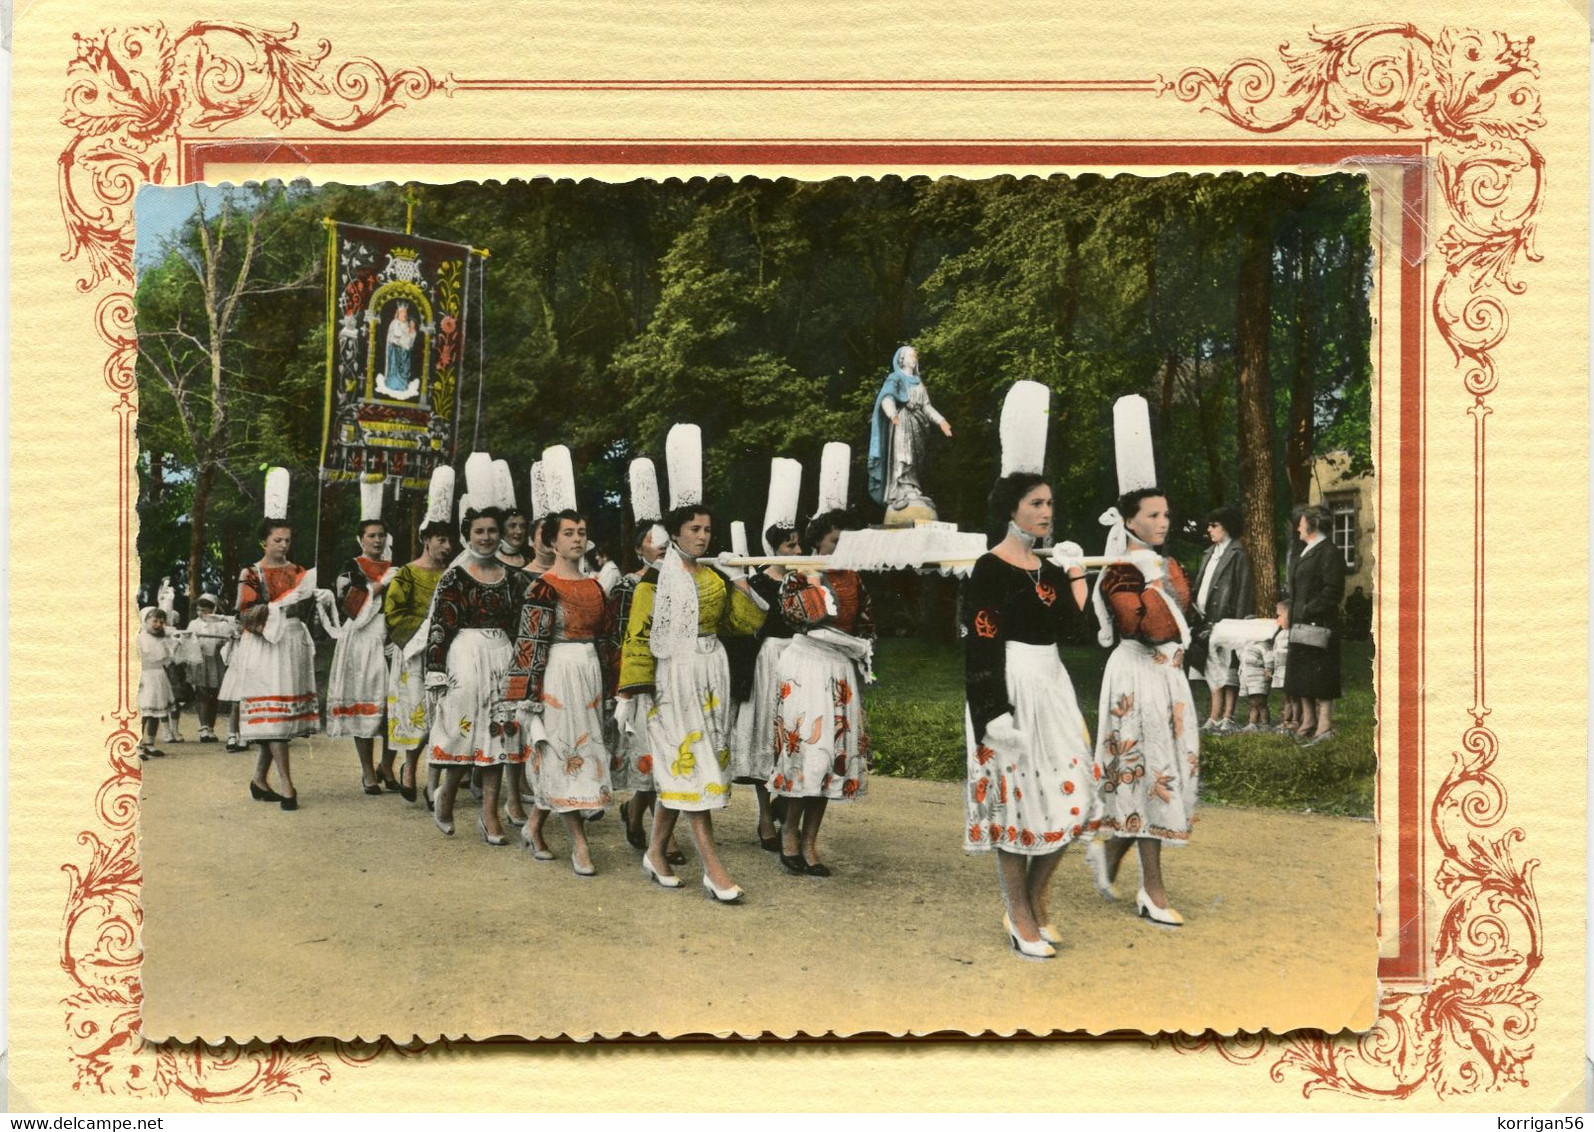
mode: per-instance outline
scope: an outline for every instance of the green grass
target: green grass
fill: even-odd
[[[1368,817],[1372,816],[1374,786],[1372,656],[1371,642],[1346,642],[1343,655],[1345,696],[1336,707],[1336,740],[1313,748],[1300,747],[1289,737],[1273,735],[1202,736],[1202,798],[1210,802]],[[880,682],[868,692],[869,727],[878,774],[951,781],[964,777],[964,705],[962,648],[958,645],[907,639],[881,639],[874,663]],[[1094,647],[1064,647],[1061,651],[1088,726],[1094,736],[1100,680],[1109,651]],[[1197,707],[1205,718],[1205,685],[1197,685]],[[1280,697],[1275,692],[1272,705],[1276,718]]]

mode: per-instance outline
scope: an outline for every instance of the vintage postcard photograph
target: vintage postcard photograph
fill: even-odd
[[[1365,175],[772,179],[141,190],[138,265],[144,1035],[154,1039],[603,1035],[1356,1028],[1372,1022],[1376,991],[1374,607],[1381,492],[1373,452],[1373,201]]]
[[[583,2],[538,11],[311,11],[277,0],[247,12],[42,0],[14,24],[9,738],[10,1103],[42,1111],[566,1108],[1482,1109],[1582,1107],[1586,719],[1552,681],[1586,663],[1585,583],[1587,437],[1587,27],[1563,4],[1331,18],[1282,5],[1083,14],[1045,3],[995,13],[893,2],[812,12]],[[1028,1082],[993,1097],[969,1081]]]

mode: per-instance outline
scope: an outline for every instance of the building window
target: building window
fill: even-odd
[[[1358,530],[1356,504],[1353,498],[1330,500],[1330,506],[1332,517],[1332,541],[1342,554],[1348,570],[1355,571],[1358,565],[1358,550],[1357,546]]]

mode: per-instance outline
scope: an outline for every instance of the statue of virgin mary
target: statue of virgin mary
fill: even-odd
[[[868,464],[869,493],[875,502],[884,505],[886,526],[911,525],[916,519],[936,519],[934,502],[921,488],[921,478],[928,465],[930,433],[936,427],[948,438],[953,434],[949,423],[933,406],[919,372],[918,354],[912,345],[904,345],[895,352],[890,373],[885,377],[873,408]]]

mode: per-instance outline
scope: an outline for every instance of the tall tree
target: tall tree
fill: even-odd
[[[1314,255],[1315,237],[1309,232],[1297,230],[1294,270],[1296,288],[1293,312],[1295,347],[1292,367],[1289,416],[1286,434],[1285,466],[1292,503],[1299,506],[1308,502],[1314,454],[1315,396],[1314,343],[1315,302]]]
[[[1264,181],[1256,207],[1246,212],[1237,283],[1235,343],[1240,504],[1245,524],[1244,541],[1254,567],[1256,613],[1263,613],[1276,599],[1277,562],[1274,545],[1274,476],[1271,423],[1273,402],[1268,356],[1273,245],[1270,209],[1265,206],[1271,191]]]
[[[309,274],[286,280],[278,273],[258,271],[259,261],[281,223],[281,189],[261,199],[238,199],[239,194],[224,192],[216,216],[206,216],[203,199],[197,191],[195,216],[166,260],[171,272],[149,280],[148,291],[154,307],[158,292],[169,287],[173,293],[163,296],[175,306],[175,317],[165,324],[140,324],[139,357],[170,397],[193,476],[187,564],[187,585],[190,602],[198,598],[205,549],[208,509],[217,478],[223,474],[235,475],[232,392],[241,362],[234,356],[245,348],[237,331],[244,300],[305,288]]]

